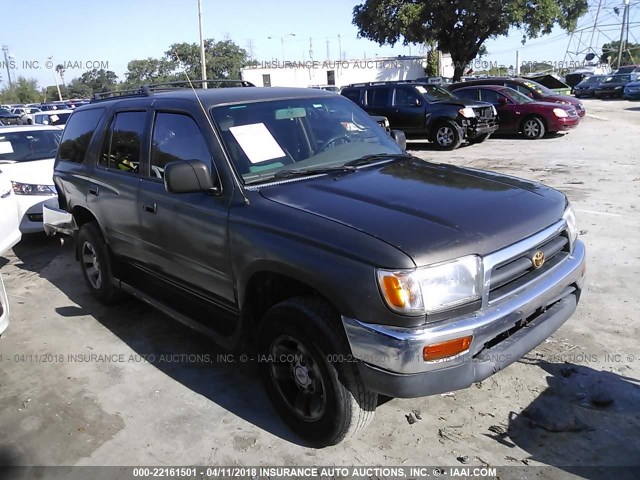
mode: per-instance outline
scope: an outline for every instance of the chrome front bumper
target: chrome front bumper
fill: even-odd
[[[8,299],[2,278],[0,274],[0,335],[6,330],[9,324],[10,316],[10,309]]]
[[[484,304],[483,308],[475,313],[449,320],[414,328],[401,328],[362,322],[353,318],[341,317],[354,356],[363,366],[376,371],[380,374],[415,376],[419,374],[427,374],[448,372],[453,375],[461,367],[466,373],[464,383],[471,384],[484,374],[471,364],[486,360],[486,354],[499,351],[503,353],[508,346],[509,356],[492,363],[491,368],[496,371],[517,360],[548,337],[568,319],[575,310],[582,286],[585,269],[585,248],[583,243],[577,240],[570,256],[547,272],[522,288],[496,301]],[[422,359],[424,346],[469,335],[473,336],[469,351],[440,361],[426,362]],[[503,341],[488,348],[486,344],[523,321],[534,318],[531,322]],[[435,390],[446,391],[467,386],[452,378],[451,385],[442,385]],[[488,372],[485,378],[494,372]],[[514,345],[514,338],[519,342]]]
[[[44,202],[42,209],[44,229],[47,235],[52,236],[57,233],[61,233],[73,236],[78,227],[72,214],[59,208],[58,200],[56,197]]]

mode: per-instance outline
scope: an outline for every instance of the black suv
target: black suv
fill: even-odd
[[[356,84],[348,85],[342,89],[341,94],[354,102],[370,113],[387,117],[391,128],[401,130],[409,137],[430,139],[439,149],[452,150],[456,148],[465,140],[475,143],[479,143],[487,139],[498,128],[495,108],[489,103],[465,100],[456,97],[441,87],[432,84],[409,81],[394,81]]]
[[[372,418],[379,394],[398,397],[424,396],[468,387],[519,359],[562,325],[575,311],[583,283],[585,253],[566,195],[540,184],[488,172],[430,163],[407,154],[369,115],[344,97],[320,90],[284,88],[217,88],[205,90],[164,90],[160,87],[102,99],[76,109],[67,122],[55,163],[54,181],[59,196],[44,206],[46,231],[74,234],[81,271],[90,292],[103,303],[114,303],[125,291],[212,338],[222,346],[247,352],[256,363],[271,401],[289,426],[312,445],[332,445],[366,425]]]

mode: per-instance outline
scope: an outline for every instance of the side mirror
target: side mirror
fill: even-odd
[[[219,193],[220,189],[216,184],[207,165],[203,162],[198,160],[188,160],[171,162],[165,165],[164,174],[164,181],[165,189],[171,193],[195,193],[208,191],[214,193]]]
[[[399,130],[391,130],[390,134],[391,136],[398,145],[404,150],[406,150],[406,137],[403,131]]]
[[[505,105],[509,103],[506,97],[502,97],[502,96],[498,98],[498,105]]]
[[[415,99],[414,100],[413,106],[416,107],[420,107],[422,104],[421,100],[417,98]]]

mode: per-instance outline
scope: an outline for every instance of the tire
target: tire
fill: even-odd
[[[337,444],[366,427],[372,420],[377,403],[377,393],[368,390],[362,382],[356,364],[350,361],[350,349],[337,312],[325,301],[316,297],[301,296],[280,303],[271,308],[264,317],[259,330],[258,348],[260,361],[258,366],[261,378],[271,402],[286,424],[310,446],[323,447]]]
[[[524,137],[531,140],[535,139],[539,139],[543,137],[546,132],[546,128],[544,122],[538,117],[528,117],[523,120],[521,130]]]
[[[476,137],[472,139],[469,139],[469,143],[473,144],[477,144],[482,143],[487,140],[490,136],[492,134],[483,134]]]
[[[82,273],[90,293],[100,302],[108,305],[116,303],[121,298],[121,292],[113,283],[111,255],[97,224],[94,221],[81,226],[78,236],[78,255],[80,262]]]
[[[455,125],[451,122],[447,121],[448,122],[442,122],[437,124],[434,129],[431,138],[431,140],[439,150],[453,150],[459,147],[462,141],[462,139]]]

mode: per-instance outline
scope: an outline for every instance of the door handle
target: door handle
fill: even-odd
[[[98,186],[94,184],[90,184],[89,189],[89,194],[96,196],[100,195],[99,194],[99,188]]]
[[[157,204],[154,202],[150,203],[143,203],[143,209],[145,212],[152,213],[156,213],[157,209]]]

